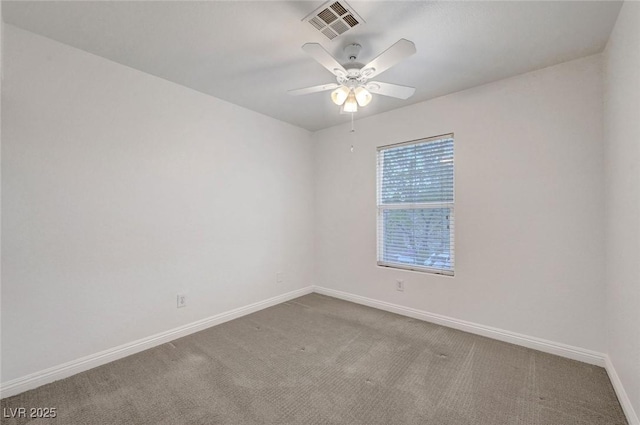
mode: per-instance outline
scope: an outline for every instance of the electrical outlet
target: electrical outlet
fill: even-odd
[[[404,290],[404,281],[402,280],[396,280],[396,290],[399,291],[403,292]]]
[[[186,307],[186,294],[178,294],[177,297],[177,308]]]
[[[282,283],[284,280],[284,273],[282,272],[277,272],[276,275],[276,282],[278,283]]]

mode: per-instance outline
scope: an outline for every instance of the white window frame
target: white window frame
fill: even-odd
[[[446,134],[377,147],[377,188],[376,192],[377,218],[376,224],[377,228],[377,266],[386,267],[441,275],[450,276],[454,276],[455,268],[455,250],[454,246],[455,238],[455,144],[454,133]],[[454,183],[453,200],[444,202],[404,203],[386,204],[382,204],[382,187],[383,165],[382,157],[379,152],[385,150],[405,146],[416,145],[449,138],[454,139]],[[381,235],[384,210],[401,209],[405,210],[412,209],[435,209],[437,208],[449,208],[454,221],[453,228],[450,229],[450,250],[451,254],[450,258],[451,270],[439,269],[426,266],[421,266],[383,261],[381,259],[384,246],[384,239]]]

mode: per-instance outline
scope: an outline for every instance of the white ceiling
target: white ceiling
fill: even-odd
[[[417,87],[415,95],[406,101],[379,96],[358,112],[356,118],[375,114],[547,66],[602,52],[621,6],[619,1],[508,2],[354,1],[348,2],[366,22],[331,42],[302,19],[324,1],[230,1],[138,1],[124,2],[102,1],[87,2],[81,1],[2,1],[2,14],[5,22],[278,119],[313,131],[349,121],[349,116],[341,115],[326,92],[297,97],[287,95],[287,90],[334,81],[333,76],[300,49],[305,42],[319,42],[336,57],[342,59],[342,47],[354,41],[362,45],[360,62],[366,63],[402,37],[414,41],[418,53],[378,76],[375,80]]]

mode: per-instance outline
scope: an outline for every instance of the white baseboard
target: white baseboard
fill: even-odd
[[[640,425],[639,418],[609,356],[605,354],[585,349],[504,330],[478,324],[381,301],[319,286],[313,286],[313,292],[376,308],[382,310],[464,331],[475,334],[545,352],[599,366],[604,367],[611,381],[629,425]]]
[[[638,415],[635,411],[630,399],[624,388],[620,379],[609,356],[605,355],[605,368],[608,374],[620,403],[628,421],[629,425],[640,425],[640,420]]]
[[[211,327],[313,292],[345,300],[383,310],[472,333],[599,366],[605,367],[630,425],[640,425],[638,417],[609,357],[601,353],[491,327],[365,297],[318,286],[309,286],[207,318],[145,338],[69,362],[0,384],[0,398],[9,397],[125,357]]]
[[[252,313],[283,302],[314,292],[309,286],[304,288],[296,290],[245,306],[222,313],[182,326],[125,344],[34,373],[0,384],[0,398],[12,396],[93,368],[151,348],[208,328]]]
[[[376,308],[382,310],[464,331],[494,339],[518,345],[567,358],[603,367],[607,372],[626,417],[629,425],[640,425],[640,421],[616,371],[608,355],[602,353],[504,330],[474,323],[420,310],[402,306],[345,292],[313,285],[313,292]]]
[[[605,366],[605,354],[556,342],[474,323],[442,315],[411,308],[327,288],[314,286],[313,291],[317,293],[349,301],[436,324],[460,330],[498,340],[556,355],[603,367]]]

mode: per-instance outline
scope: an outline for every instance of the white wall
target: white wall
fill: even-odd
[[[606,246],[607,344],[609,356],[630,400],[636,415],[640,415],[640,3],[626,1],[622,8],[604,54],[605,74],[604,98],[606,202]]]
[[[603,277],[604,237],[601,61],[600,56],[592,56],[357,121],[355,135],[350,134],[348,125],[331,128],[315,133],[316,225],[316,284],[333,289],[600,352],[604,352],[604,296]],[[449,277],[376,267],[376,147],[451,132],[455,132],[456,202],[456,277]],[[394,291],[394,279],[405,279],[405,292]]]
[[[7,25],[4,43],[5,65],[2,98],[2,382],[207,317],[312,284],[313,216],[311,137],[306,131],[160,79]],[[176,309],[176,293],[188,293],[188,307]],[[284,283],[275,283],[277,271],[285,271]]]

